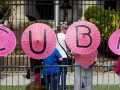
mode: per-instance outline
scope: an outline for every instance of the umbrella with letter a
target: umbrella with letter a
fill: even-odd
[[[116,54],[120,55],[120,29],[119,29],[115,31],[110,37],[108,41],[109,48],[112,50],[110,51],[112,51]]]

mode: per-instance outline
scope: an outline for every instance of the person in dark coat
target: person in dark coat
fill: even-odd
[[[42,64],[43,60],[36,59],[30,58],[30,67],[27,72],[27,73],[24,77],[28,79],[30,79],[30,75],[34,74],[35,76],[35,83],[41,83],[43,86],[44,82],[43,78],[40,78],[42,73],[42,67],[39,66],[44,64]]]

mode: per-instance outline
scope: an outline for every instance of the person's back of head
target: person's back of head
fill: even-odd
[[[47,90],[45,86],[39,84],[31,83],[27,85],[25,90]]]
[[[68,27],[66,24],[60,24],[59,28],[59,32],[66,32],[66,31]]]

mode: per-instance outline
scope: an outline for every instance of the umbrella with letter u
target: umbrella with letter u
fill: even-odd
[[[54,30],[49,26],[45,24],[41,23],[36,23],[34,24],[33,24],[26,28],[27,29],[23,32],[21,40],[22,47],[25,53],[30,57],[36,59],[42,59],[48,57],[54,50],[56,46],[56,36]]]
[[[66,42],[68,47],[74,52],[78,54],[88,54],[94,52],[98,47],[100,43],[100,38],[101,40],[100,35],[100,33],[98,29],[93,23],[87,21],[81,20],[83,21],[79,21],[75,22],[69,26],[66,32]]]

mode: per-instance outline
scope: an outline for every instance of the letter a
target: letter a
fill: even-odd
[[[120,43],[120,37],[119,37],[117,45],[117,49],[119,49]]]

